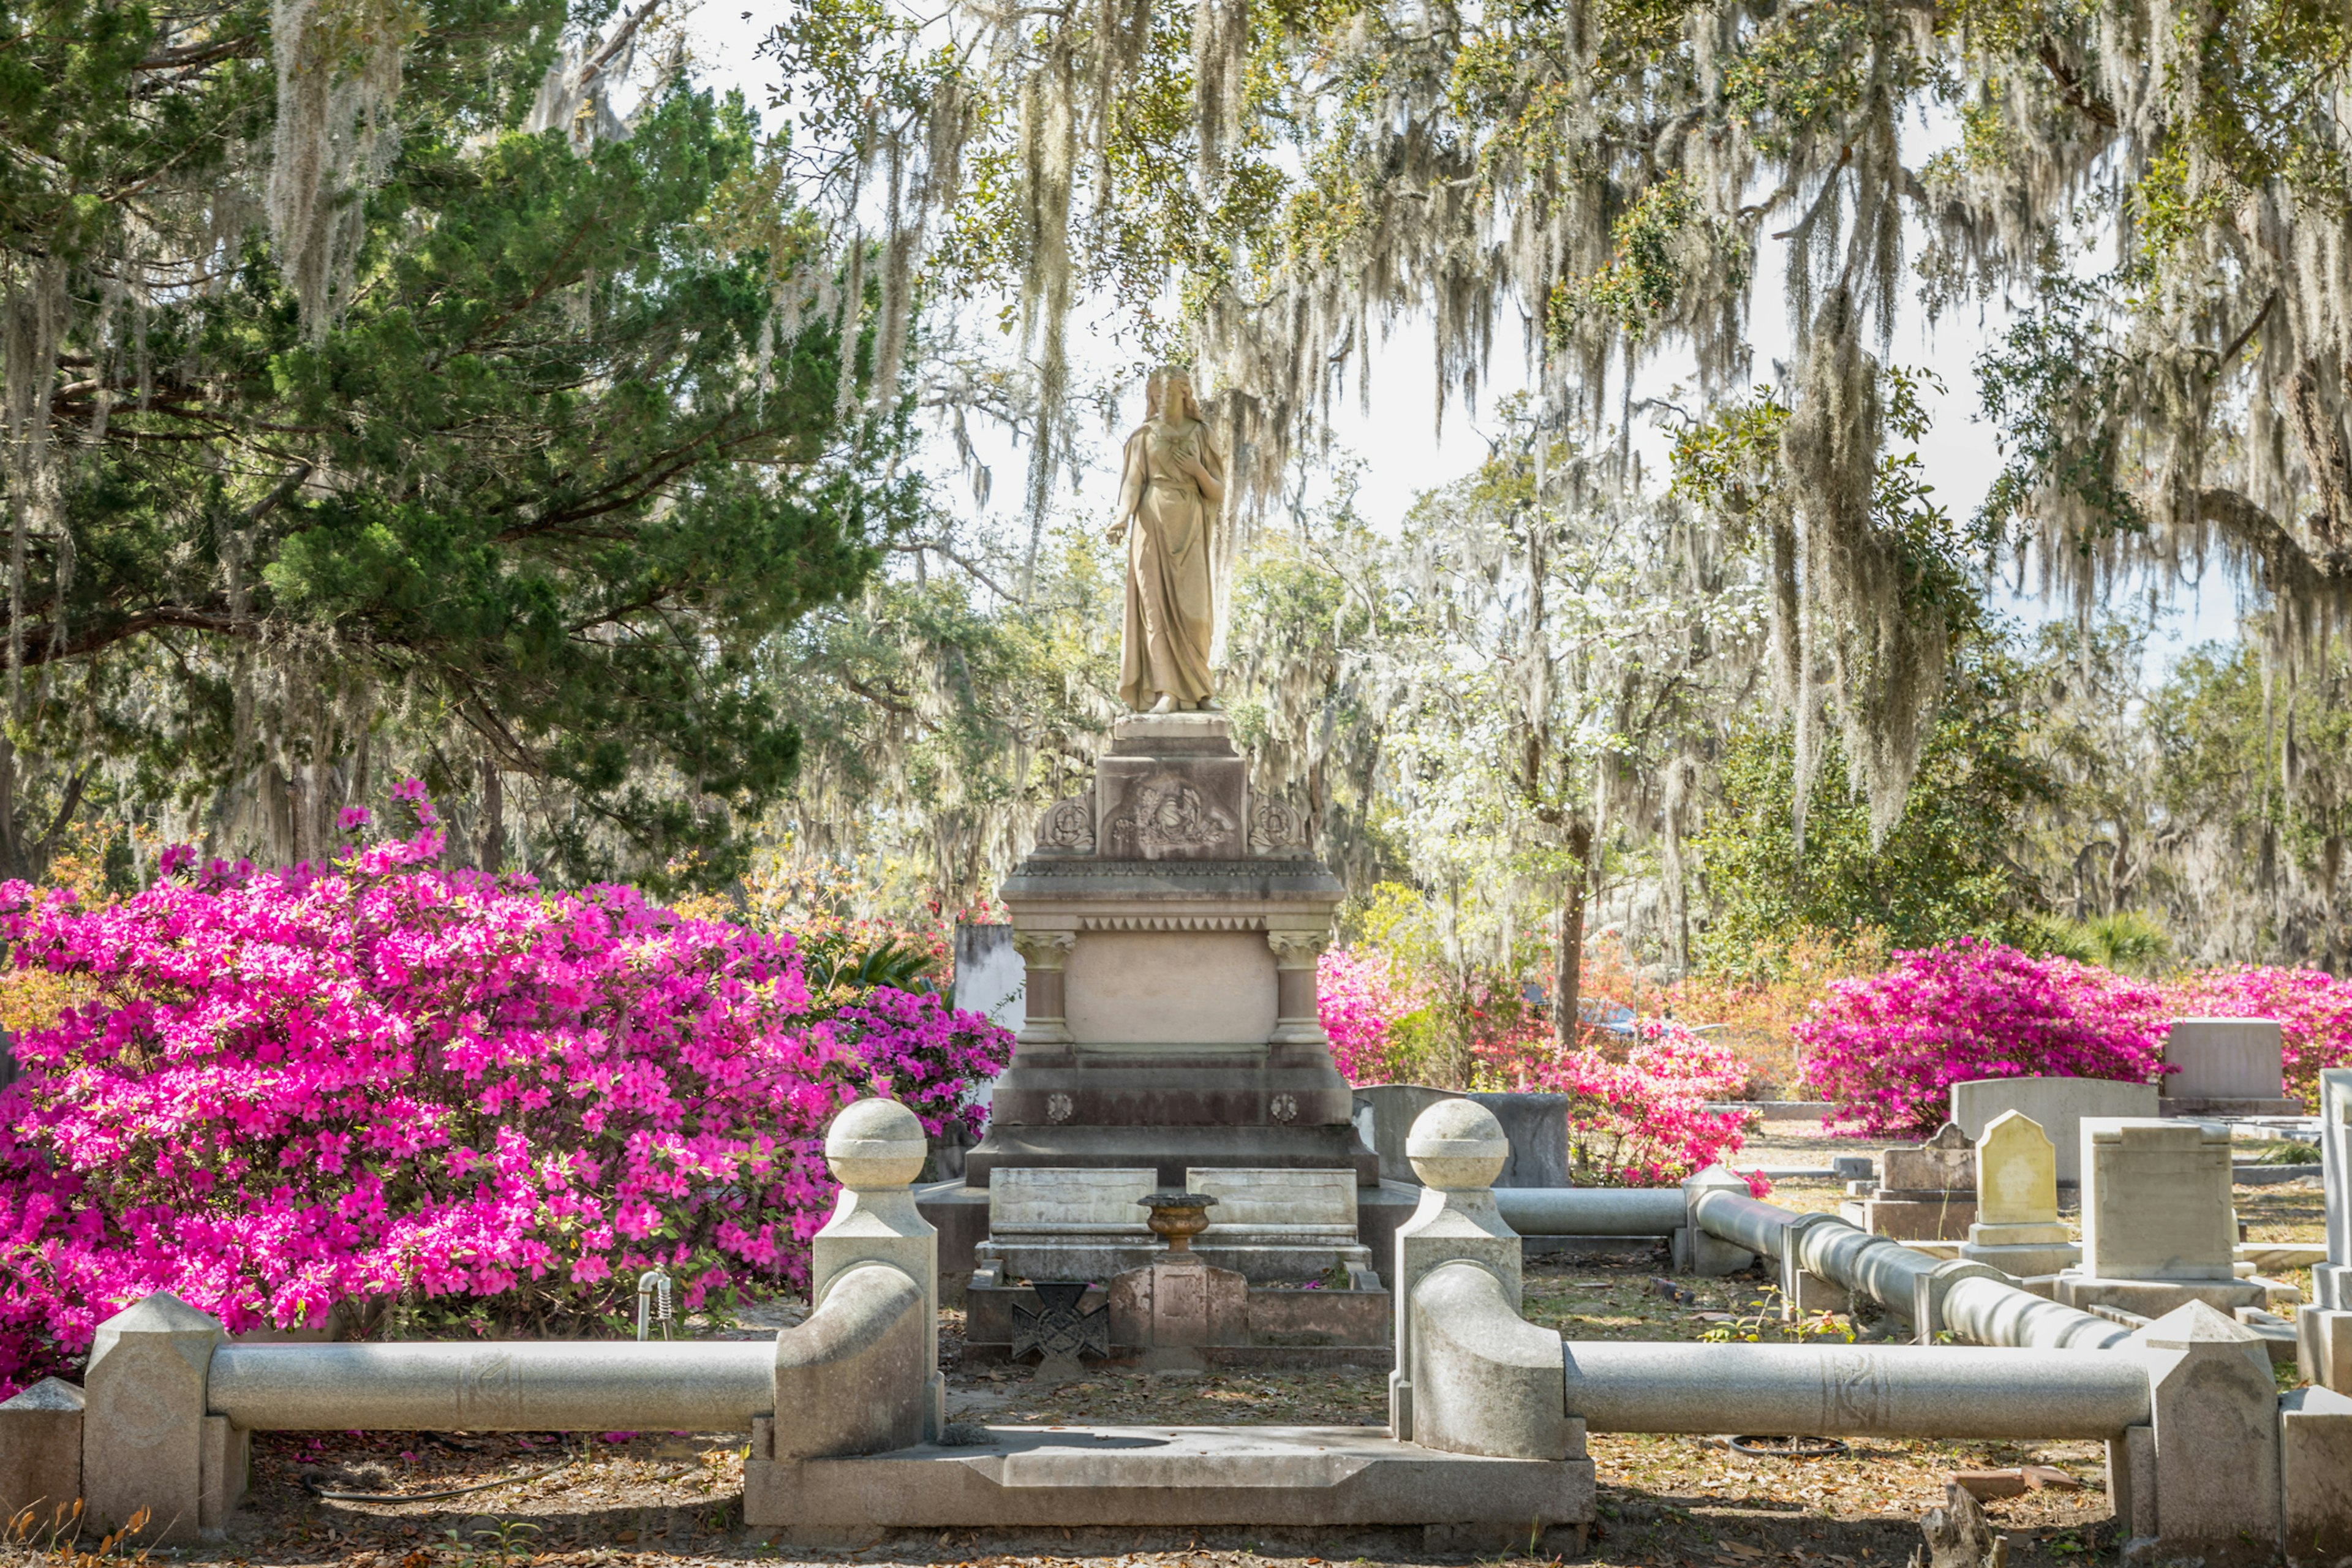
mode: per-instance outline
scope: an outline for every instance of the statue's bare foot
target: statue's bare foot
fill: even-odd
[[[1195,705],[1199,710],[1205,712],[1220,710],[1213,699],[1208,697],[1204,697]]]
[[[1175,710],[1176,703],[1172,694],[1162,691],[1156,702],[1148,711],[1154,715],[1166,714]]]

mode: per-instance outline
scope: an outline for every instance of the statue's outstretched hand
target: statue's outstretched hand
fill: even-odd
[[[1129,525],[1125,520],[1112,523],[1106,532],[1106,538],[1111,544],[1116,545],[1122,543]]]

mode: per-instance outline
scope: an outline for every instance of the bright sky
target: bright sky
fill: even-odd
[[[1425,318],[1400,323],[1374,350],[1370,414],[1351,385],[1334,411],[1339,447],[1370,462],[1358,505],[1373,527],[1394,529],[1417,494],[1468,472],[1486,454],[1481,418],[1456,405],[1436,427],[1433,328]],[[1948,390],[1929,400],[1936,422],[1920,447],[1925,472],[1937,500],[1958,518],[1972,513],[2001,465],[1989,426],[1977,421],[1973,360],[2006,323],[1998,300],[1983,313],[1948,313],[1931,329],[1914,298],[1907,299],[1894,336],[1893,360],[1936,372]],[[753,0],[748,19],[743,0],[706,0],[688,17],[686,29],[703,80],[721,90],[739,86],[754,107],[764,110],[772,72],[757,56],[758,42],[782,14],[769,0]],[[2151,643],[2148,673],[2155,677],[2186,647],[2235,635],[2237,589],[2216,575],[2200,588],[2181,588],[2173,598],[2174,612]],[[1759,261],[1751,326],[1758,378],[1769,379],[1789,345],[1780,258],[1768,241]],[[995,480],[988,524],[1012,537],[1026,536],[1021,513],[1024,457],[1008,443],[982,441]],[[1497,347],[1481,411],[1524,382],[1516,324],[1496,330]],[[1076,333],[1073,383],[1089,382],[1117,369],[1120,356],[1105,336]],[[1107,459],[1116,437],[1106,437],[1106,461],[1066,505],[1077,516],[1108,518],[1113,482]],[[1668,353],[1655,359],[1637,384],[1637,395],[1659,395],[1693,371],[1687,357]],[[2063,612],[2032,595],[2011,601],[2009,612],[2032,624]],[[1666,437],[1655,429],[1635,432],[1654,472],[1663,473]],[[1130,398],[1121,429],[1141,418],[1139,376]],[[1930,131],[1914,128],[1924,147],[1906,151],[1915,160],[1932,145]]]

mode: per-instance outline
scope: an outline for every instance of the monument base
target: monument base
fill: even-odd
[[[2308,1112],[2302,1101],[2294,1099],[2190,1097],[2160,1097],[2158,1115],[2164,1118],[2221,1118],[2237,1119],[2298,1116]]]
[[[983,1141],[966,1154],[966,1183],[984,1191],[990,1171],[997,1167],[1115,1168],[1150,1166],[1161,1185],[1181,1189],[1189,1169],[1208,1166],[1349,1170],[1362,1187],[1379,1184],[1379,1157],[1363,1148],[1351,1123],[1314,1126],[1004,1126],[992,1128]]]
[[[1144,1279],[1153,1271],[1141,1268],[1087,1289],[1079,1303],[1079,1311],[1108,1309],[1110,1352],[1103,1364],[1146,1371],[1213,1368],[1386,1367],[1392,1363],[1393,1300],[1386,1289],[1279,1289],[1248,1288],[1225,1300],[1203,1299],[1195,1332],[1154,1332],[1154,1304]],[[975,1281],[965,1292],[965,1338],[961,1364],[966,1367],[999,1365],[1013,1361],[1014,1306],[1034,1309],[1039,1300],[1032,1288]],[[1172,1349],[1195,1352],[1179,1362],[1162,1353]]]
[[[939,1230],[942,1298],[952,1303],[960,1298],[975,1267],[977,1248],[989,1236],[989,1193],[967,1186],[958,1178],[931,1184],[918,1190],[918,1210]],[[1369,1252],[1373,1268],[1385,1280],[1393,1260],[1395,1230],[1415,1212],[1421,1189],[1399,1182],[1358,1189],[1358,1237]],[[1634,1243],[1615,1243],[1609,1250],[1622,1250]]]
[[[1841,1204],[1840,1216],[1865,1232],[1899,1240],[1958,1241],[1964,1238],[1974,1221],[1977,1206],[1972,1195],[1958,1199],[1889,1197],[1883,1193],[1879,1196]]]
[[[1983,1264],[2021,1280],[2040,1276],[2055,1276],[2080,1263],[2080,1247],[2071,1243],[2043,1246],[2027,1245],[1980,1245],[1971,1242],[1959,1243],[1954,1255],[1961,1260]]]
[[[2261,1281],[2241,1279],[2174,1280],[2100,1279],[2063,1272],[2052,1280],[2051,1300],[2083,1311],[2105,1306],[2154,1321],[2192,1301],[2200,1301],[2226,1316],[2233,1316],[2238,1308],[2265,1308],[2270,1293]]]
[[[1576,1457],[1559,1460],[1501,1458],[1430,1450],[1362,1427],[991,1427],[978,1429],[971,1446],[926,1445],[878,1455],[793,1462],[751,1458],[745,1466],[744,1521],[752,1528],[782,1527],[777,1544],[857,1549],[905,1529],[1415,1526],[1430,1531],[1426,1545],[1444,1552],[1517,1550],[1572,1555],[1582,1552],[1595,1505],[1594,1467],[1576,1443]]]

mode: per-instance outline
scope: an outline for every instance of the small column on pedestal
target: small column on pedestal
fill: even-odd
[[[1025,1021],[1017,1039],[1020,1044],[1069,1044],[1073,1038],[1066,1023],[1066,974],[1067,961],[1077,942],[1075,931],[1016,931],[1012,941],[1025,963]]]
[[[1276,1023],[1268,1041],[1273,1044],[1326,1044],[1328,1038],[1320,1024],[1318,1004],[1318,968],[1320,955],[1328,944],[1328,936],[1321,931],[1270,930],[1265,937],[1276,957],[1277,984]]]

